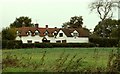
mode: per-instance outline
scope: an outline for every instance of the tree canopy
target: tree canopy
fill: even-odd
[[[120,25],[118,21],[118,20],[117,20],[108,19],[104,20],[105,25],[104,23],[104,33],[105,37],[115,38],[118,37],[118,26]],[[95,26],[94,30],[94,34],[99,37],[102,37],[103,35],[103,30],[102,32],[103,28],[101,24],[101,20],[98,24],[98,25]]]
[[[11,28],[7,27],[3,29],[2,32],[2,40],[15,40],[16,36],[17,36],[15,28]]]
[[[73,16],[75,17],[71,17],[70,20],[70,21],[63,23],[62,27],[65,28],[71,27],[74,28],[81,28],[83,23],[83,19],[82,16]]]
[[[14,22],[10,24],[10,27],[16,27],[16,28],[24,26],[26,27],[30,27],[35,26],[30,22],[32,22],[31,18],[23,16],[22,16],[18,18],[16,18]]]

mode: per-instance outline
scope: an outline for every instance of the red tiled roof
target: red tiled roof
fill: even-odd
[[[33,37],[34,35],[35,37],[34,33],[36,30],[39,31],[40,34],[38,34],[42,37],[46,35],[44,34],[47,30],[48,34],[48,36],[51,37],[53,37],[53,34],[56,30],[58,34],[59,30],[62,30],[65,34],[67,37],[72,37],[71,33],[76,30],[79,34],[79,37],[88,37],[89,36],[89,32],[88,32],[82,28],[70,28],[66,29],[62,28],[43,28],[29,27],[22,27],[20,28],[16,28],[19,33],[20,33],[19,36],[28,36],[27,33],[29,31],[31,31]]]

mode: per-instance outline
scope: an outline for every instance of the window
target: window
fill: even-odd
[[[29,31],[28,30],[27,35],[31,35],[31,31]]]
[[[59,40],[55,42],[60,43],[62,42]]]
[[[54,33],[54,37],[56,38],[57,34],[58,33]]]
[[[35,41],[35,43],[39,43],[39,41]]]
[[[48,35],[48,31],[47,30],[44,34],[44,35]]]
[[[78,36],[78,33],[73,33],[73,36],[76,37]]]
[[[39,35],[39,32],[37,31],[36,30],[34,34],[36,35]]]
[[[59,37],[63,37],[63,33],[59,33]]]
[[[20,33],[19,31],[16,32],[18,36]]]
[[[28,43],[32,43],[32,40],[27,40]]]
[[[54,36],[57,36],[57,33],[54,33]]]
[[[66,40],[62,40],[62,43],[66,43]]]

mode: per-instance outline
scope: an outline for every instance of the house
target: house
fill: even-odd
[[[89,34],[90,33],[82,28],[66,28],[68,29],[62,28],[56,28],[58,27],[53,28],[49,28],[47,24],[45,28],[37,27],[40,25],[36,24],[35,23],[35,27],[25,27],[17,28],[17,35],[16,40],[22,40],[23,43],[40,43],[44,42],[57,43],[88,43],[89,41],[89,37],[88,39]]]

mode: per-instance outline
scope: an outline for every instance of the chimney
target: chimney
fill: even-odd
[[[39,24],[36,23],[35,26],[37,29],[39,26]]]
[[[57,27],[54,28],[57,29]]]
[[[46,25],[46,28],[48,28],[48,25]]]

